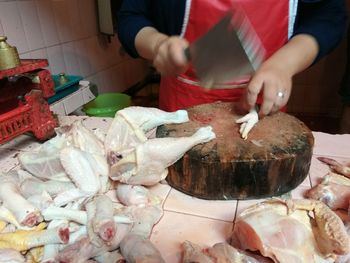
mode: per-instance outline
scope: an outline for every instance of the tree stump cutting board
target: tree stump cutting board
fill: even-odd
[[[190,136],[200,127],[211,125],[217,138],[210,142],[193,147],[178,161],[169,168],[169,173],[166,179],[170,186],[189,195],[204,199],[218,200],[263,198],[281,195],[297,187],[306,177],[309,171],[314,143],[313,135],[306,125],[296,118],[285,113],[280,112],[263,118],[251,131],[246,141],[241,138],[239,132],[239,125],[234,121],[242,116],[236,115],[234,103],[226,103],[219,102],[215,103],[199,105],[188,109],[190,121],[182,124],[171,124],[158,127],[157,132],[157,137],[173,137]]]

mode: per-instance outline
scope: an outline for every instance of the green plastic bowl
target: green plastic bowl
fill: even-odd
[[[127,95],[122,93],[106,93],[98,95],[94,100],[93,100],[83,106],[83,110],[88,116],[103,117],[114,117],[117,111],[127,107],[131,105],[131,100],[130,96]]]

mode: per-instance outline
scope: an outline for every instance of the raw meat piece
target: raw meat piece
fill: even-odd
[[[268,262],[267,259],[263,259],[262,257],[255,256],[260,259],[258,260],[255,258],[248,255],[244,252],[235,248],[227,243],[218,243],[213,246],[214,247],[208,248],[207,252],[214,260],[214,262],[218,262],[237,263],[259,263]]]
[[[27,198],[28,201],[37,208],[41,211],[47,208],[53,204],[53,201],[50,195],[46,192],[42,192],[42,194],[40,195],[33,195]]]
[[[250,256],[251,253],[237,249],[227,243],[218,243],[211,247],[204,249],[197,245],[186,240],[182,245],[184,250],[183,263],[188,263],[197,262],[204,263],[208,262],[209,263],[267,263],[271,262],[270,260],[261,256],[255,255]]]
[[[196,145],[207,142],[215,138],[215,135],[212,131],[211,126],[199,128],[191,137],[165,138],[158,138],[146,141],[136,147],[135,151],[124,157],[111,167],[110,177],[114,180],[118,180],[124,183],[130,184],[153,185],[164,179],[168,173],[167,168],[181,158],[183,154]]]
[[[153,245],[149,239],[137,234],[128,234],[122,241],[120,245],[121,252],[124,257],[128,263],[165,263],[165,262],[157,248]]]
[[[102,263],[124,263],[125,261],[124,257],[122,256],[118,250],[116,250],[112,252],[106,252],[101,255],[94,258],[97,262]]]
[[[19,251],[25,251],[32,248],[48,244],[61,243],[63,244],[68,242],[69,238],[69,231],[68,226],[64,225],[55,229],[41,230],[18,230],[14,232],[10,233],[0,233],[0,248],[8,248],[15,249]]]
[[[305,195],[308,198],[321,201],[328,205],[332,210],[341,209],[348,209],[350,196],[350,179],[337,174],[329,173],[324,178],[321,183],[315,186],[306,192]]]
[[[171,123],[181,123],[189,121],[187,111],[183,110],[179,110],[174,112],[166,112],[161,110],[157,108],[143,107],[133,106],[135,107],[129,107],[124,109],[117,112],[117,114],[124,117],[133,128],[139,128],[145,133],[160,125]]]
[[[117,224],[116,227],[118,229],[117,233],[112,240],[109,245],[105,244],[99,247],[95,246],[90,240],[87,236],[80,239],[74,243],[68,246],[61,250],[58,256],[58,260],[61,262],[70,263],[85,263],[89,259],[103,254],[109,251],[113,251],[119,247],[121,241],[127,234],[130,231],[131,225],[125,224]]]
[[[66,147],[60,151],[60,157],[62,165],[71,179],[78,188],[89,195],[93,195],[99,191],[101,186],[100,183],[99,175],[94,169],[94,164],[93,159],[90,153],[82,151],[77,148],[73,147]]]
[[[2,200],[4,206],[12,212],[16,219],[19,223],[29,227],[33,226],[42,221],[42,218],[39,210],[26,200],[20,193],[20,189],[18,183],[14,178],[4,174],[0,174],[0,200]]]
[[[326,164],[335,172],[343,175],[349,178],[350,178],[350,166],[342,164],[331,158],[323,157],[318,157],[317,159]]]
[[[66,139],[64,135],[57,135],[57,136],[48,141],[43,144],[34,152],[23,152],[18,155],[18,159],[22,167],[27,171],[34,175],[35,177],[43,179],[49,179],[63,181],[69,181],[69,179],[66,175],[65,171],[61,164],[60,159],[60,151],[67,143]]]
[[[52,206],[51,206],[46,209],[42,211],[43,217],[44,215],[45,220],[50,221],[50,220],[59,219],[71,221],[76,222],[83,225],[87,224],[87,212],[85,211],[72,209],[70,208],[64,208]],[[114,215],[113,218],[114,222],[119,223],[132,223],[132,221],[129,217],[120,215]]]
[[[202,248],[200,246],[189,241],[185,241],[182,245],[183,249],[183,254],[182,263],[200,263],[214,263],[215,261],[205,253],[204,252]]]
[[[187,111],[181,110],[174,112],[166,112],[156,108],[134,107],[129,107],[122,110],[118,111],[108,131],[105,142],[105,148],[108,158],[109,165],[112,165],[120,159],[120,156],[123,156],[129,153],[138,145],[146,141],[147,140],[146,133],[156,127],[166,123],[180,123],[188,121]]]
[[[18,228],[20,228],[21,227],[19,223],[13,213],[4,206],[2,204],[0,207],[0,220],[2,220],[13,225]]]
[[[161,201],[158,197],[154,195],[146,188],[142,186],[136,185],[131,185],[119,183],[116,190],[116,194],[119,201],[123,204],[127,206],[138,205],[155,204],[159,204]]]
[[[41,263],[54,263],[55,261],[55,259],[59,252],[60,246],[59,244],[48,244],[44,246],[44,251],[41,259]],[[52,220],[48,225],[47,229],[54,229],[58,227],[63,224],[67,223],[66,221],[62,220]],[[70,238],[71,240],[71,235]]]
[[[149,205],[147,206],[134,206],[126,207],[125,209],[126,215],[131,214],[131,215],[133,219],[133,224],[132,228],[130,232],[144,237],[149,238],[154,225],[160,220],[163,214],[163,212],[162,208],[158,205],[152,206],[154,205]]]
[[[0,255],[1,263],[23,263],[25,262],[25,258],[17,251],[13,249],[0,249]]]
[[[92,223],[94,232],[98,234],[101,239],[105,241],[111,241],[114,237],[116,233],[115,223],[114,220],[113,216],[114,212],[114,207],[113,203],[109,197],[105,195],[100,195],[102,196],[97,196],[94,200],[96,208],[96,212]]]
[[[22,195],[27,198],[34,195],[41,195],[44,191],[48,193],[50,196],[54,197],[58,194],[64,191],[71,189],[75,187],[73,183],[68,181],[66,182],[58,181],[54,180],[42,181],[33,177],[34,178],[29,178],[24,180],[21,184],[20,186]]]
[[[134,223],[131,230],[121,242],[120,247],[122,254],[125,258],[128,263],[144,262],[145,263],[159,263],[164,262],[159,251],[157,249],[151,242],[149,238],[154,225],[159,221],[162,215],[162,209],[158,206],[153,206],[137,207],[127,207],[128,212],[132,214],[134,221]]]
[[[70,144],[76,147],[85,152],[102,156],[105,154],[103,142],[99,140],[97,136],[93,132],[89,130],[83,125],[82,121],[78,120],[80,121],[76,121],[70,125],[64,126],[58,129],[60,133],[64,134]]]
[[[342,254],[348,253],[350,248],[350,241],[341,219],[324,204],[320,201],[301,199],[303,200],[274,200],[262,202],[247,209],[239,215],[234,227],[234,233],[235,237],[239,242],[241,248],[259,252],[264,256],[271,258],[275,262],[284,262],[288,263],[297,262],[328,262],[327,258]],[[312,226],[313,219],[308,215],[309,210],[313,212],[317,228]]]

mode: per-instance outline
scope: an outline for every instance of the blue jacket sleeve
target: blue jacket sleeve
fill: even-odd
[[[328,54],[337,46],[342,39],[345,33],[347,16],[345,0],[301,0],[299,4],[298,13],[294,29],[294,35],[301,34],[308,34],[313,36],[316,40],[319,46],[319,53],[315,61],[316,61]]]
[[[119,39],[122,45],[125,49],[127,53],[133,57],[139,57],[138,53],[135,47],[135,38],[138,32],[143,28],[149,26],[153,27],[153,23],[151,19],[151,9],[150,5],[152,0],[124,0],[118,13],[118,20],[117,31]]]
[[[135,38],[137,34],[143,27],[150,26],[167,35],[180,35],[183,22],[186,0],[124,0],[118,14],[118,23],[117,27],[119,39],[123,46],[130,55],[134,57],[138,56],[137,50],[135,48]]]

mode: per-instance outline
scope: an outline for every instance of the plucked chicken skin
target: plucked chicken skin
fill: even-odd
[[[339,217],[323,203],[315,200],[300,199],[298,200],[272,200],[263,202],[248,208],[239,215],[236,221],[233,234],[238,241],[241,248],[253,251],[259,251],[263,256],[271,258],[275,262],[288,263],[301,262],[330,262],[327,260],[333,260],[339,255],[343,255],[350,252],[350,240],[343,223]],[[309,211],[313,213],[313,217],[310,217]]]

